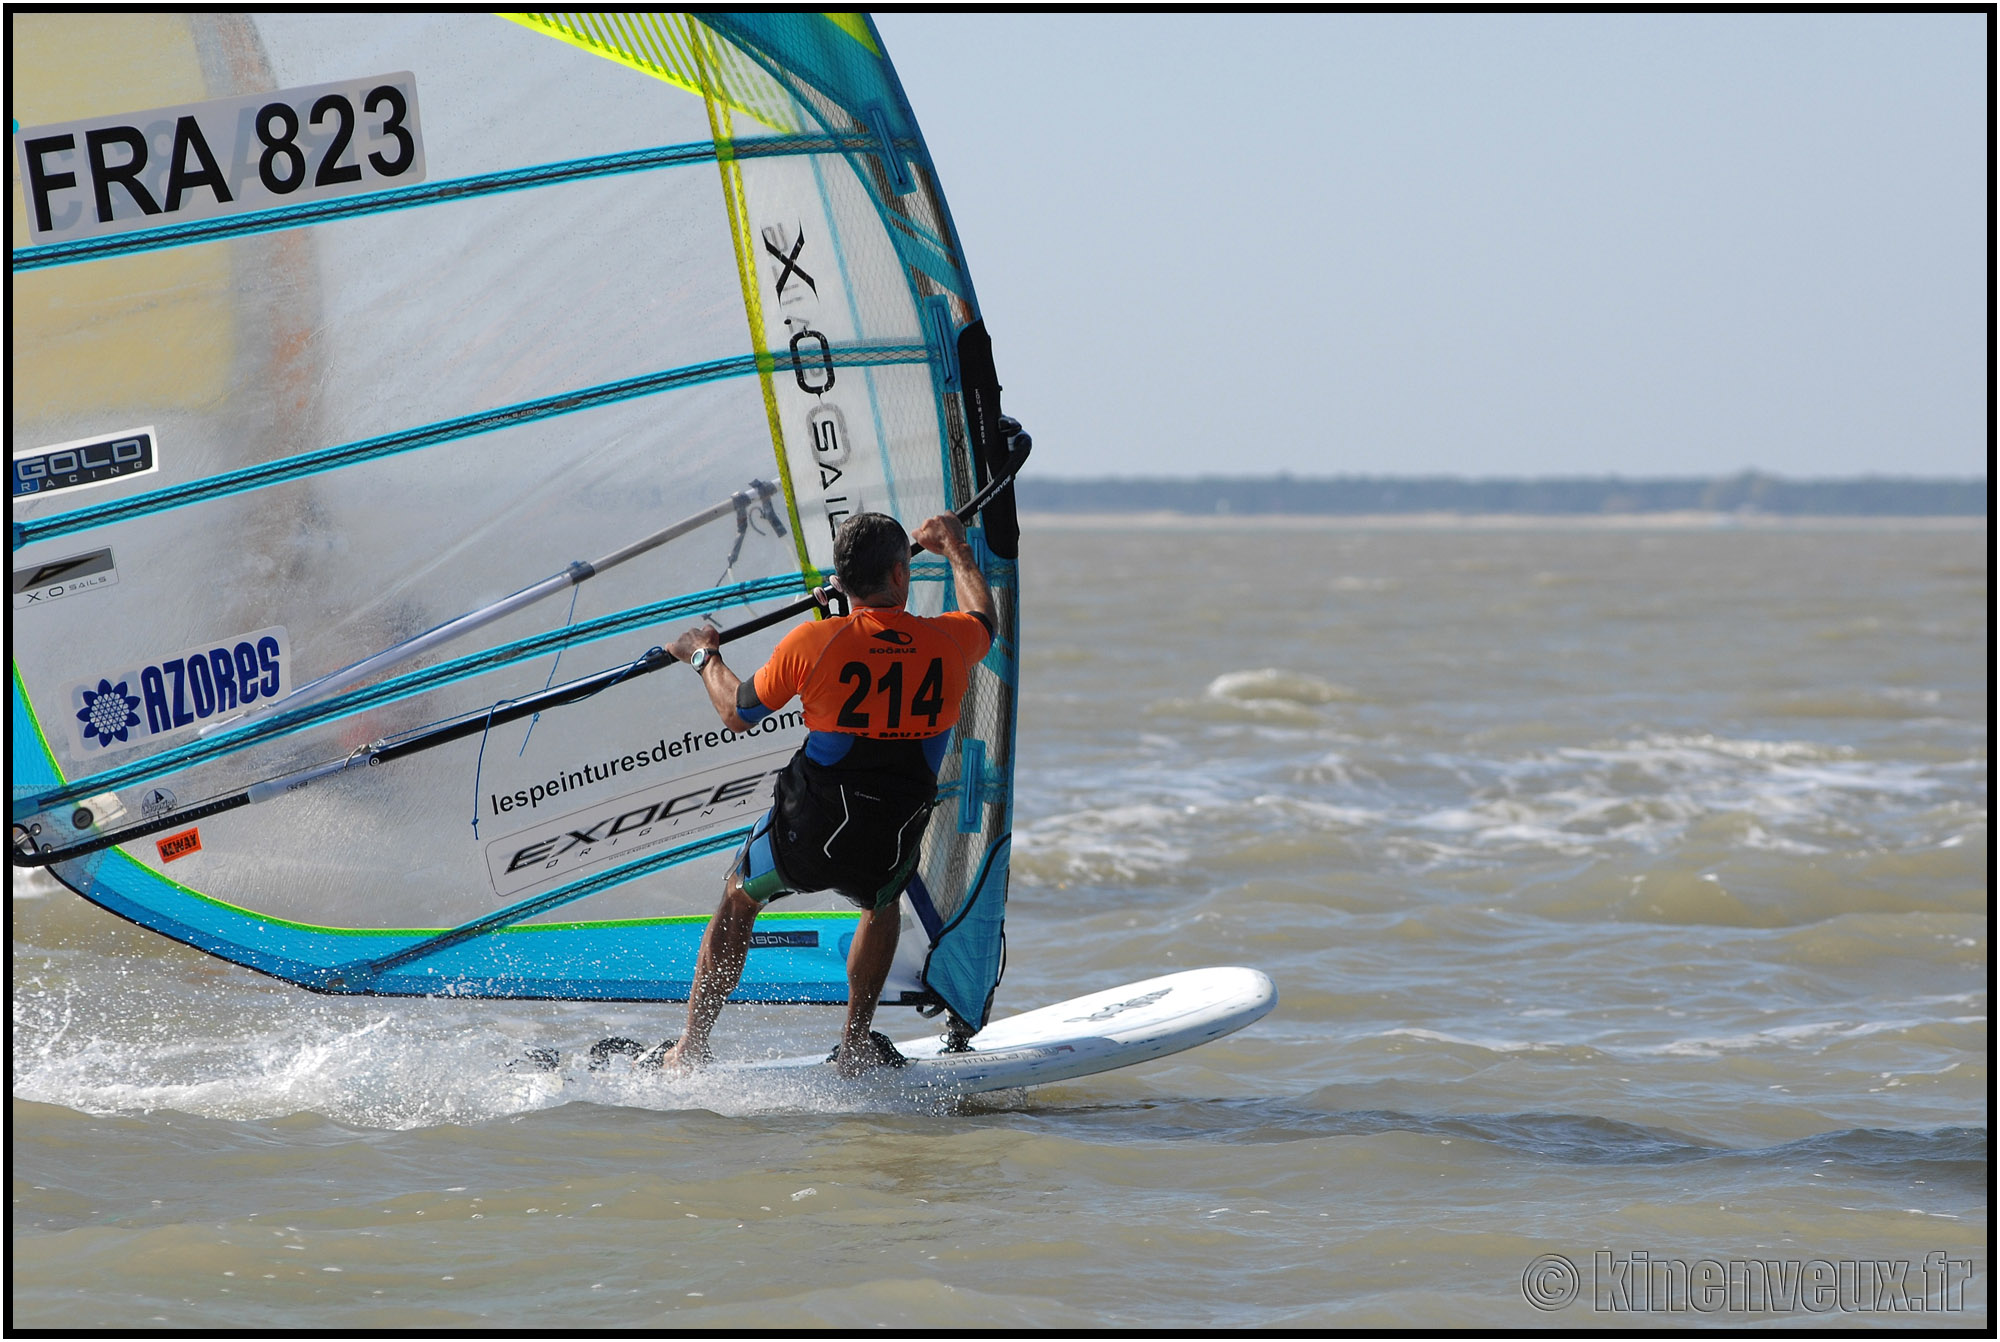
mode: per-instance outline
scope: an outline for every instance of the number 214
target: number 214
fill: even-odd
[[[855,689],[846,701],[836,719],[838,726],[865,729],[871,725],[871,713],[859,710],[871,692],[887,696],[884,729],[898,729],[903,725],[904,664],[900,661],[893,662],[878,680],[872,677],[866,664],[855,660],[844,665],[840,674],[841,683],[855,683]],[[909,703],[911,717],[923,716],[935,728],[943,707],[943,670],[941,658],[932,658]]]

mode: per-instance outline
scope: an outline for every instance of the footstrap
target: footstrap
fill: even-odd
[[[662,1066],[666,1052],[676,1044],[678,1039],[668,1039],[649,1050],[642,1042],[624,1037],[613,1037],[600,1040],[590,1048],[588,1066],[590,1071],[601,1071],[610,1066],[612,1056],[628,1056],[633,1059],[632,1066],[636,1069],[656,1070]]]
[[[882,1064],[895,1068],[907,1067],[909,1061],[886,1035],[879,1031],[871,1031],[868,1037],[877,1052],[878,1058]],[[837,1044],[825,1061],[829,1063],[837,1063],[841,1046]]]

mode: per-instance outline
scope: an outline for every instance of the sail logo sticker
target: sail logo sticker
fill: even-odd
[[[751,933],[750,948],[805,948],[818,949],[818,932],[813,930],[789,930],[785,931],[755,931]]]
[[[808,417],[808,431],[823,493],[842,477],[849,454],[849,442],[843,417],[837,406],[823,403],[814,408]]]
[[[1171,988],[1164,988],[1135,998],[1109,1005],[1087,1015],[1068,1019],[1065,1023],[1105,1020],[1129,1010],[1153,1004],[1169,995]]]
[[[802,226],[796,230],[781,224],[762,229],[765,250],[780,263],[775,273],[775,296],[780,303],[793,303],[804,301],[804,295],[797,292],[787,299],[786,292],[788,283],[796,279],[817,298],[817,282],[798,262],[806,243]]]
[[[105,548],[16,570],[12,574],[12,609],[20,610],[50,603],[63,597],[117,584],[117,575],[112,550]]]
[[[846,362],[834,352],[834,338],[851,339],[848,322],[860,323],[859,310],[839,302],[849,284],[848,265],[838,256],[839,240],[826,233],[809,231],[803,221],[786,218],[759,226],[768,333],[777,361],[775,387],[796,388],[802,397],[785,401],[786,439],[795,443],[801,427],[795,416],[804,413],[803,428],[818,479],[818,511],[827,524],[825,547],[809,536],[806,546],[815,556],[830,556],[830,546],[846,518],[879,506],[885,492],[893,504],[893,488],[888,488],[886,453],[879,467],[867,450],[868,423],[857,410],[853,431],[838,402],[843,398],[878,397],[882,375],[863,373],[864,385],[842,382],[838,371]],[[795,501],[803,522],[808,510],[809,490]],[[878,409],[872,437],[880,439],[885,432]],[[792,380],[784,383],[780,370],[788,357]],[[830,570],[830,558],[818,557],[815,562]],[[856,445],[853,432],[861,432],[864,442]]]
[[[841,473],[838,468],[846,462],[849,454],[848,438],[841,413],[837,406],[824,403],[815,407],[808,417],[808,428],[815,459],[821,470],[823,488],[839,478]]]
[[[26,128],[14,135],[32,242],[38,244],[73,241],[306,203],[423,182],[426,170],[413,73],[403,72],[232,98]]]
[[[149,426],[22,451],[12,456],[11,495],[16,500],[54,492],[93,487],[152,473],[158,469],[156,431]]]
[[[202,847],[198,828],[192,828],[155,841],[162,863],[170,863],[200,851]]]
[[[78,759],[141,747],[288,691],[288,635],[283,627],[272,627],[159,657],[139,666],[88,676],[67,686],[57,702],[69,704],[69,740]]]
[[[752,819],[770,806],[776,779],[792,752],[788,747],[610,799],[494,841],[485,849],[489,874],[496,893],[506,897],[557,877],[572,877],[582,869],[615,859],[624,860],[651,849]]]

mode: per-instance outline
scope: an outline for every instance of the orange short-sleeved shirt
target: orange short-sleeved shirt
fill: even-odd
[[[964,611],[923,618],[900,608],[856,607],[850,616],[810,622],[794,628],[779,643],[768,661],[752,680],[759,701],[769,710],[780,709],[795,696],[801,699],[805,724],[812,731],[846,733],[881,739],[928,738],[955,726],[972,667],[986,655],[992,640],[980,618]]]

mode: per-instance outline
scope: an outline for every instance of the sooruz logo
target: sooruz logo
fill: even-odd
[[[884,629],[871,634],[872,638],[901,647],[906,646],[914,642],[914,636],[899,630],[889,629]]]

